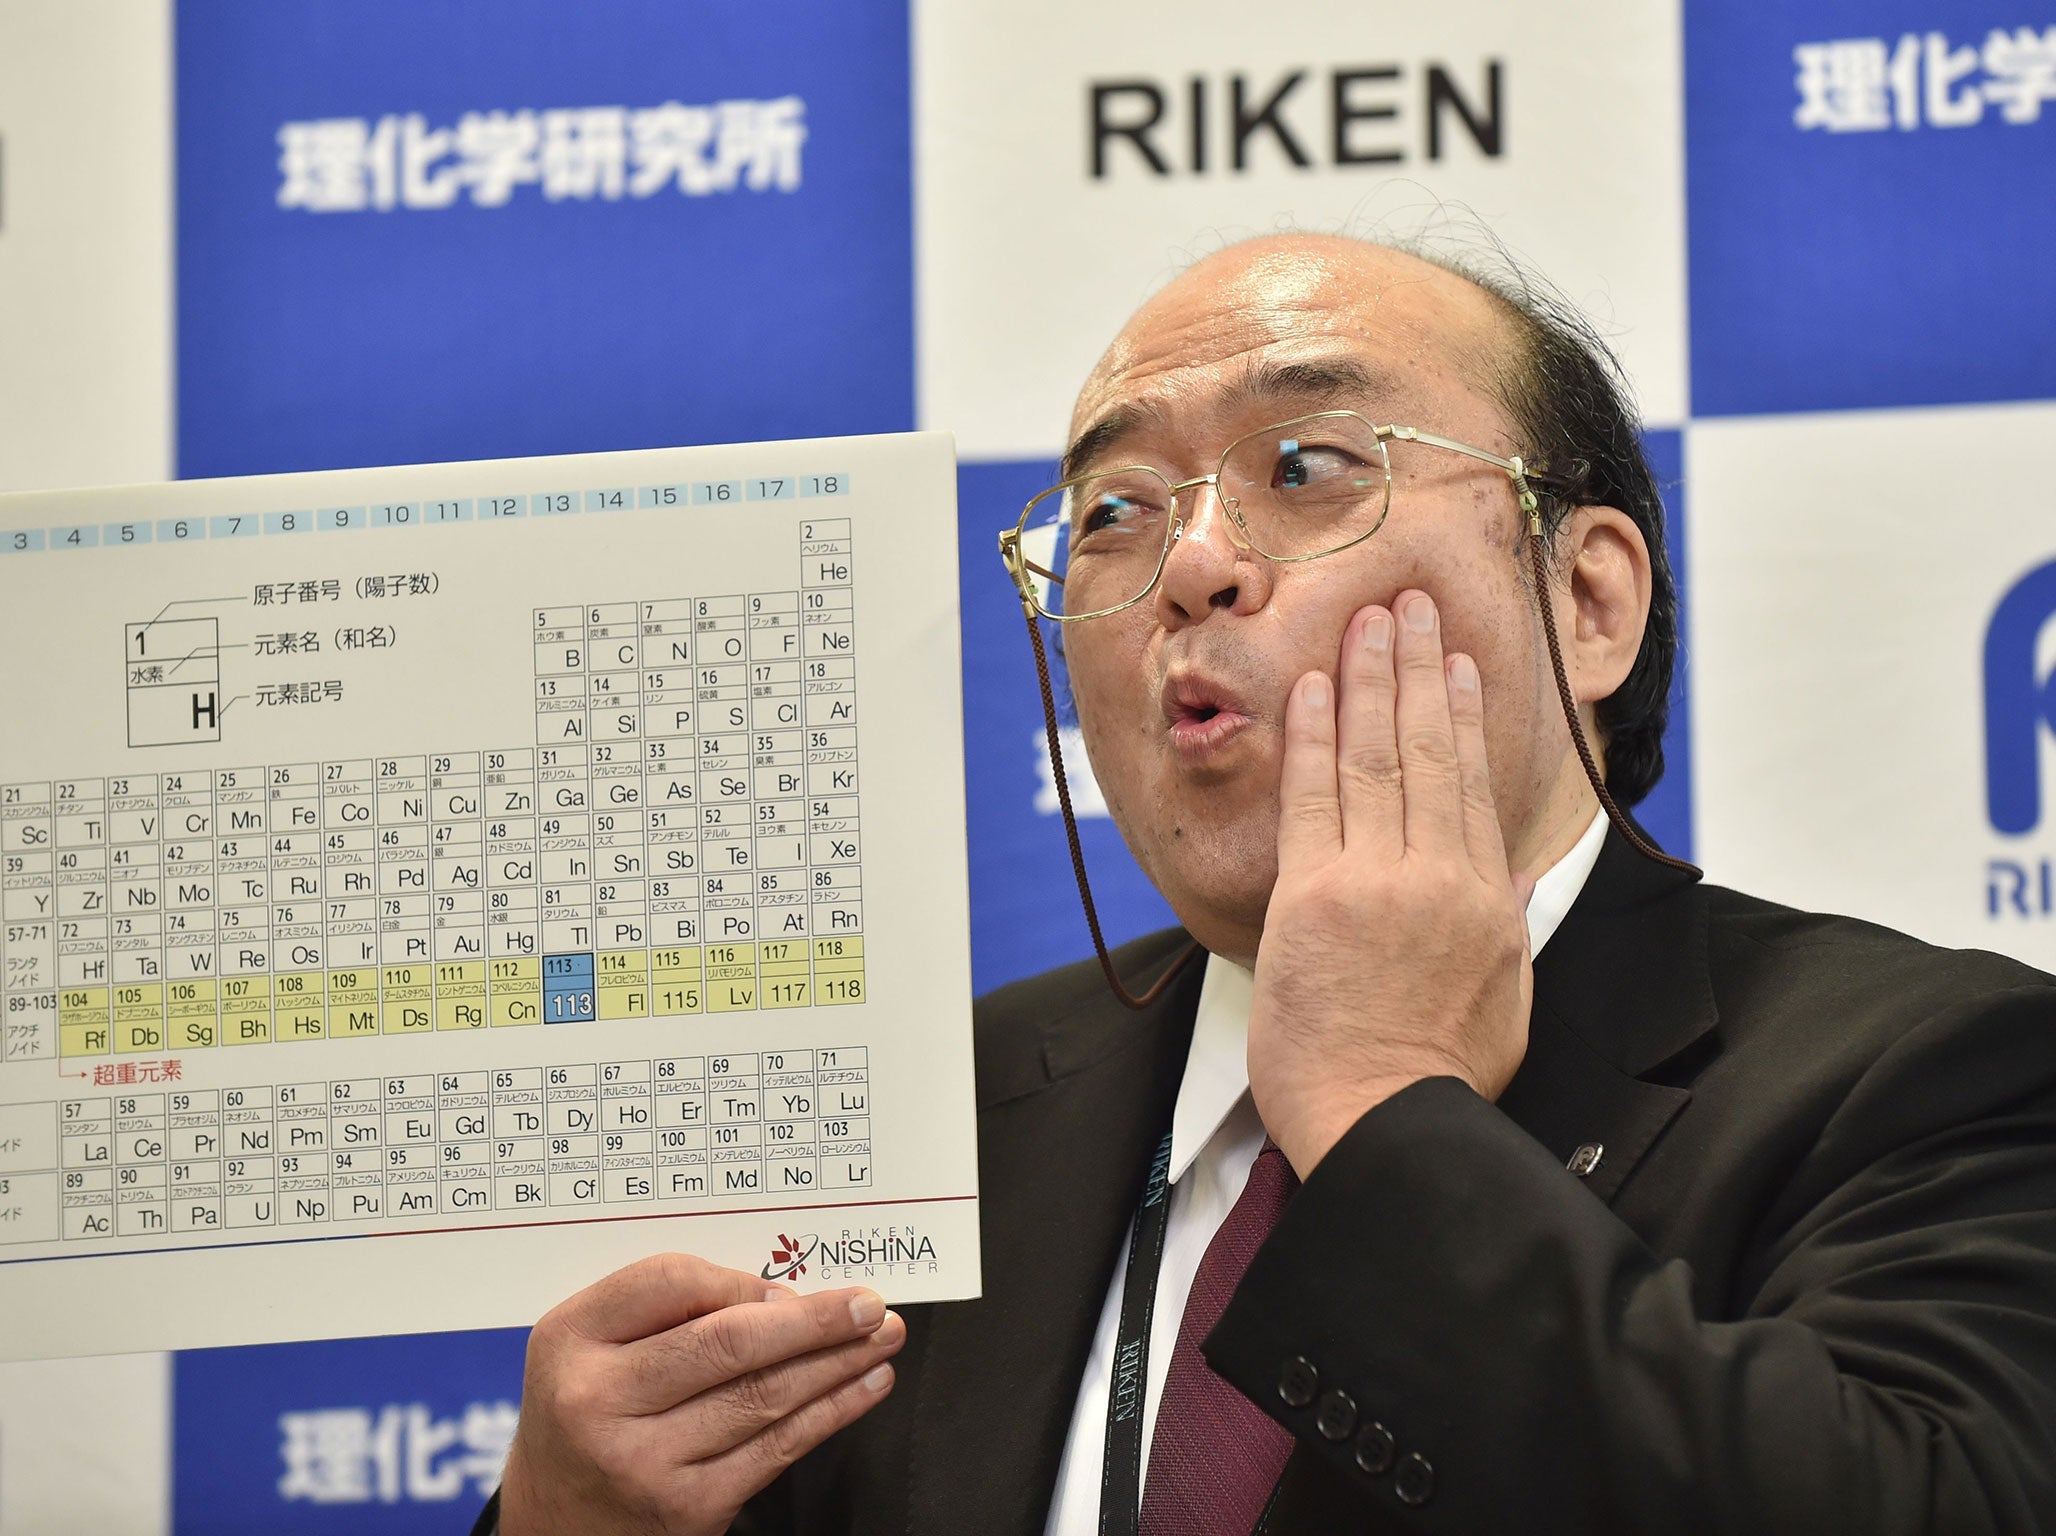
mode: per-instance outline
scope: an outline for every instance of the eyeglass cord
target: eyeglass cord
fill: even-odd
[[[1065,769],[1048,663],[1037,615],[1023,605],[1036,664],[1047,733],[1048,750],[1082,906],[1100,964],[1111,992],[1127,1007],[1138,1012],[1149,1007],[1203,950],[1195,940],[1152,985],[1139,996],[1130,993],[1119,977],[1107,949],[1089,883]]]
[[[1531,534],[1528,540],[1535,583],[1535,593],[1560,700],[1571,736],[1588,781],[1613,825],[1636,852],[1661,865],[1701,878],[1704,872],[1695,865],[1665,853],[1648,841],[1618,806],[1603,780],[1584,732],[1568,680],[1548,591],[1543,535]]]
[[[1151,1006],[1204,949],[1197,941],[1191,942],[1164,973],[1139,996],[1131,993],[1121,981],[1108,951],[1090,887],[1064,764],[1053,691],[1045,645],[1036,613],[1025,605],[1023,609],[1036,665],[1046,728],[1048,750],[1078,890],[1099,963],[1112,993],[1129,1009],[1139,1011]],[[1572,740],[1587,778],[1610,822],[1636,852],[1656,863],[1700,878],[1703,873],[1697,866],[1659,850],[1631,822],[1606,787],[1581,724],[1568,679],[1551,604],[1547,601],[1548,581],[1543,535],[1528,537],[1538,608],[1560,700]]]

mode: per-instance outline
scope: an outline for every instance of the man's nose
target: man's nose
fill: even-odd
[[[1209,480],[1181,489],[1182,518],[1168,552],[1156,595],[1159,622],[1169,629],[1194,623],[1215,609],[1242,611],[1260,607],[1269,592],[1269,564],[1253,551],[1219,495],[1218,486]]]

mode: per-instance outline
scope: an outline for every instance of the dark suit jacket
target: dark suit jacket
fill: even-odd
[[[1272,1532],[1876,1534],[2056,1533],[2056,982],[1987,953],[1940,951],[1854,920],[1803,914],[1695,882],[1640,858],[1612,833],[1585,891],[1538,961],[1530,1045],[1519,1075],[1495,1106],[1451,1078],[1420,1082],[1367,1113],[1315,1170],[1259,1254],[1206,1348],[1214,1367],[1297,1436],[1264,1527]],[[1151,1156],[1175,1098],[1200,983],[1196,964],[1149,1013],[1128,1014],[1087,964],[1015,984],[980,1001],[976,1033],[984,1298],[910,1309],[898,1387],[882,1407],[804,1460],[745,1511],[738,1533],[1040,1536],[1096,1320]],[[1148,980],[1184,943],[1176,932],[1127,946],[1122,974]],[[1586,1177],[1565,1167],[1580,1148],[1601,1150]]]

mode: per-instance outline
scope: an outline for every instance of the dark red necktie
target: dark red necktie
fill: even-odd
[[[1139,1536],[1250,1536],[1291,1450],[1292,1435],[1213,1371],[1200,1353],[1201,1343],[1218,1322],[1246,1270],[1299,1183],[1283,1153],[1267,1138],[1254,1162],[1245,1189],[1205,1251],[1184,1311],[1154,1429],[1140,1514]]]

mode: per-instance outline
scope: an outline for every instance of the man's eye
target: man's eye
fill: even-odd
[[[1079,537],[1084,538],[1096,533],[1129,527],[1146,519],[1153,509],[1147,504],[1134,498],[1103,492],[1082,505],[1077,524]]]
[[[1270,482],[1272,489],[1287,491],[1304,488],[1363,488],[1376,483],[1375,468],[1345,449],[1312,445],[1295,445],[1281,450],[1275,462]]]

